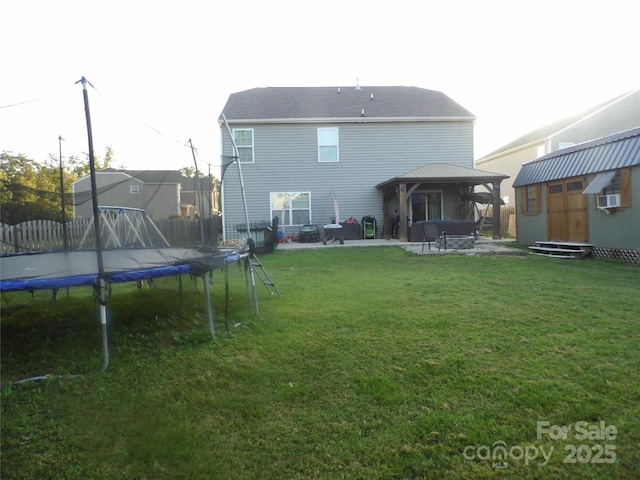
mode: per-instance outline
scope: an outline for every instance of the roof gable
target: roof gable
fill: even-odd
[[[569,127],[581,121],[606,108],[609,108],[624,99],[632,95],[640,94],[640,90],[634,90],[592,107],[586,110],[531,131],[482,157],[478,162],[480,162],[488,158],[504,152],[536,142],[541,142],[559,133]]]
[[[541,183],[558,179],[590,174],[633,166],[640,165],[640,127],[580,144],[564,149],[556,151],[539,158],[523,164],[514,182],[513,187]]]
[[[197,188],[197,182],[194,181],[194,177],[190,178],[185,176],[178,170],[123,170],[111,168],[107,168],[95,173],[100,174],[106,173],[111,174],[122,175],[127,180],[134,180],[144,184],[151,185],[157,184],[164,185],[180,185],[183,191],[195,191]],[[200,177],[200,184],[203,191],[208,191],[211,182],[208,175]],[[73,183],[85,181],[91,176],[86,176]]]
[[[175,170],[119,170],[110,168],[102,170],[102,172],[123,173],[131,176],[146,184],[156,183],[163,184],[179,184],[185,181],[185,177],[179,171]]]
[[[311,119],[324,120],[357,119],[363,117],[371,119],[460,119],[475,120],[474,115],[441,92],[414,87],[394,86],[386,87],[382,86],[366,87],[278,87],[256,88],[231,94],[222,113],[229,121],[248,120],[261,121],[272,120],[298,120]]]

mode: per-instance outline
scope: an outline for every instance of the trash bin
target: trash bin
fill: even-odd
[[[362,218],[363,236],[364,239],[375,239],[376,229],[376,221],[375,217],[371,216],[366,216]]]

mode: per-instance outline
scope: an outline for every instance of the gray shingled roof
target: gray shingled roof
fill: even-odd
[[[636,93],[640,90],[634,90],[597,105],[586,110],[531,131],[528,133],[489,153],[477,161],[480,162],[485,159],[506,151],[538,141],[544,140],[597,111],[611,104],[615,103],[624,97]]]
[[[146,184],[180,184],[185,191],[193,190],[194,180],[184,176],[177,170],[123,170],[111,168],[105,169],[101,172],[122,173],[128,175]],[[204,185],[208,186],[209,182],[208,177],[203,177],[201,180],[201,186]]]
[[[508,175],[464,167],[443,163],[433,163],[422,166],[391,179],[376,185],[378,189],[396,183],[477,183],[490,182],[509,178]]]
[[[256,120],[260,121],[290,119],[294,120],[311,119],[327,120],[334,119],[355,119],[361,117],[364,109],[364,116],[369,118],[414,119],[439,118],[461,118],[474,121],[474,115],[441,92],[414,87],[394,86],[381,86],[367,87],[363,86],[358,89],[351,87],[278,87],[256,88],[231,94],[222,112],[229,121],[243,120],[247,121]]]
[[[565,149],[561,149],[539,158],[523,164],[514,182],[513,187],[542,183],[559,179],[591,174],[633,166],[640,165],[640,127],[602,138],[582,143]]]

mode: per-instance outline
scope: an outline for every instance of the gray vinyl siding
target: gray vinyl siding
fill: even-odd
[[[445,121],[439,122],[305,124],[258,124],[241,126],[254,129],[255,162],[241,164],[250,222],[271,220],[269,192],[311,192],[312,222],[320,224],[329,223],[334,211],[331,191],[335,192],[340,211],[340,221],[352,216],[360,220],[364,215],[374,215],[381,223],[383,202],[382,193],[375,185],[428,163],[446,163],[473,168],[473,123],[469,121]],[[239,184],[238,169],[235,164],[226,169],[223,186],[223,208],[226,225],[245,223]],[[337,127],[339,131],[339,162],[318,162],[317,147],[317,131],[319,127]],[[232,147],[225,128],[222,137],[224,155],[231,155]]]
[[[113,206],[143,209],[152,220],[161,220],[180,213],[179,208],[179,184],[146,184],[121,173],[112,173],[96,172],[96,186],[99,192],[98,199],[99,206]],[[88,196],[84,202],[74,206],[74,218],[93,218],[92,201]],[[74,183],[73,188],[74,192],[87,192],[91,190],[90,177],[86,177]],[[132,194],[129,188],[133,185],[139,186],[138,194]]]
[[[632,194],[631,207],[608,214],[596,208],[595,195],[589,195],[588,207],[589,225],[589,242],[599,247],[621,249],[640,250],[640,167],[633,167],[631,174],[631,188]],[[590,175],[589,182],[596,176]]]
[[[560,142],[572,142],[576,144],[635,128],[640,126],[640,91],[638,91],[628,97],[609,107],[559,132],[551,138],[551,151],[558,150]]]

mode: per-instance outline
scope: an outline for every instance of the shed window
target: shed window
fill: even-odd
[[[582,193],[585,194],[598,194],[606,187],[611,183],[616,173],[615,171],[609,171],[600,173],[592,180]]]
[[[621,194],[620,176],[619,172],[616,172],[609,184],[606,185],[602,191],[602,195],[615,194]]]
[[[537,184],[521,187],[521,213],[525,215],[537,215],[542,211],[541,194],[541,184]]]
[[[620,202],[621,208],[627,208],[632,206],[631,170],[630,168],[624,168],[616,171],[616,173],[611,182],[603,191],[603,194],[620,194]]]
[[[567,191],[570,192],[579,191],[583,190],[584,186],[582,181],[574,181],[572,182],[568,182],[567,185]]]
[[[582,194],[596,194],[596,198],[599,195],[616,194],[620,194],[620,200],[621,208],[631,207],[631,168],[623,168],[618,170],[606,172],[598,174],[584,190]]]

